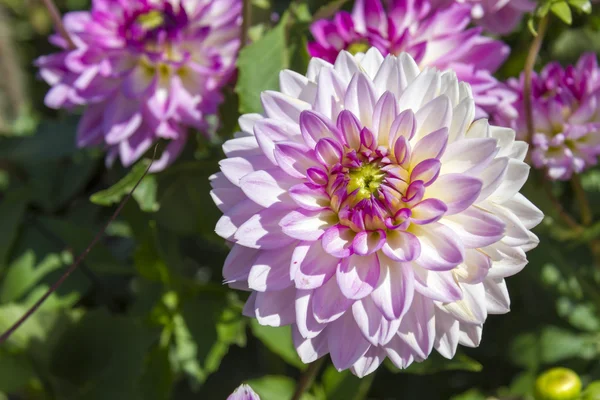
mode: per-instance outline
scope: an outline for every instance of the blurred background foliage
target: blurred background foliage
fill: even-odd
[[[235,132],[238,113],[258,111],[260,90],[277,87],[277,72],[286,67],[305,73],[308,57],[305,47],[311,20],[330,16],[339,7],[350,8],[350,2],[252,0],[251,43],[240,53],[238,82],[226,88],[226,101],[220,109],[221,126],[214,125],[214,140],[208,141],[198,134],[175,164],[160,174],[146,176],[120,216],[110,224],[104,238],[60,289],[0,349],[0,399],[183,399],[224,399],[243,381],[248,383],[266,400],[289,399],[304,368],[293,349],[289,328],[265,328],[240,315],[246,294],[221,285],[221,270],[228,248],[213,232],[219,213],[210,198],[208,177],[218,170],[217,162],[222,156],[220,144]],[[150,159],[144,159],[128,171],[119,166],[105,169],[101,150],[78,150],[73,143],[78,117],[44,108],[43,97],[48,88],[37,77],[32,62],[36,57],[54,51],[46,38],[54,28],[40,0],[0,0],[0,228],[0,330],[4,331],[31,306],[85,248],[146,169]],[[541,238],[540,246],[529,254],[529,267],[508,281],[513,311],[507,315],[489,317],[479,349],[462,349],[453,361],[434,356],[401,372],[389,364],[361,381],[347,371],[339,374],[329,362],[304,400],[417,399],[481,400],[493,396],[509,399],[531,399],[535,377],[543,370],[558,364],[577,370],[585,384],[600,377],[600,263],[587,244],[600,237],[600,222],[575,233],[562,225],[540,183],[542,179],[533,172],[525,194],[549,215],[536,232]],[[571,27],[554,18],[540,55],[539,67],[550,60],[572,63],[585,51],[600,52],[600,6],[589,15],[573,12]],[[519,30],[505,38],[513,52],[499,74],[502,79],[520,74],[532,36],[525,20]],[[581,177],[597,218],[600,213],[600,169],[595,168]],[[577,216],[575,196],[568,185],[551,188],[567,210]],[[89,8],[89,0],[58,0],[62,12]]]

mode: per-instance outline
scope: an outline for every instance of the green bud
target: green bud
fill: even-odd
[[[600,381],[592,381],[586,388],[583,393],[581,400],[600,400]]]
[[[535,386],[535,400],[574,400],[580,397],[582,385],[579,376],[573,371],[567,368],[557,367],[546,371],[537,378]]]

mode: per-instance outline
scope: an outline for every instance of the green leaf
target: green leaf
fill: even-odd
[[[590,14],[592,10],[592,6],[590,1],[588,0],[568,0],[568,3],[575,9],[581,12],[586,14]]]
[[[466,392],[459,395],[454,396],[449,400],[486,400],[486,396],[476,389],[471,389]]]
[[[171,367],[169,356],[169,349],[166,347],[155,347],[146,357],[145,368],[139,383],[139,389],[141,394],[141,398],[145,400],[166,400],[170,399],[173,388],[175,377]]]
[[[92,311],[87,314],[77,323],[64,332],[54,349],[49,368],[60,391],[56,398],[76,398],[90,400],[143,400],[138,383],[143,374],[146,357],[151,346],[158,338],[159,331],[135,319],[121,316],[113,316],[104,311]]]
[[[89,199],[92,203],[104,206],[108,206],[119,203],[125,196],[129,194],[136,184],[142,177],[150,164],[150,160],[144,159],[136,164],[127,175],[120,180],[111,187],[93,194]],[[154,174],[145,176],[132,196],[138,203],[142,211],[150,212],[157,211],[159,207],[156,201],[157,182]]]
[[[49,331],[49,326],[44,326],[44,311],[38,311],[24,322],[10,337],[7,343],[23,351],[33,339],[43,341]],[[10,303],[0,306],[0,332],[4,332],[7,330],[27,312],[28,307],[18,304]]]
[[[571,25],[572,21],[572,15],[571,10],[569,6],[566,2],[562,1],[564,2],[553,3],[550,8],[552,12],[564,22],[569,25]]]
[[[70,253],[64,252],[60,255],[51,253],[37,263],[35,253],[31,250],[29,250],[23,254],[11,264],[2,283],[0,291],[0,302],[5,303],[18,300],[30,290],[43,278],[52,271],[68,266],[73,261]]]
[[[283,376],[264,376],[264,377],[257,379],[250,380],[246,383],[251,386],[254,391],[260,396],[261,400],[279,400],[292,398],[297,383],[291,378]],[[313,400],[314,398],[309,393],[304,393],[300,399],[303,400]]]
[[[239,97],[239,110],[240,114],[251,113],[262,113],[260,97],[261,92],[267,90],[276,90],[279,86],[279,72],[288,67],[288,51],[286,45],[286,26],[290,16],[286,13],[275,28],[267,33],[259,40],[243,48],[240,52],[237,63],[239,74],[238,81],[235,89]]]
[[[256,319],[251,319],[251,326],[253,335],[259,339],[267,348],[278,355],[288,363],[302,370],[306,368],[306,364],[301,361],[297,353],[293,344],[291,329],[289,326],[277,327],[272,327],[260,325]]]
[[[12,393],[16,392],[26,386],[30,382],[36,378],[35,370],[27,356],[23,354],[13,354],[6,351],[0,351],[0,392]]]
[[[322,379],[323,386],[327,400],[361,400],[366,399],[375,374],[371,374],[361,379],[357,377],[347,370],[340,372],[337,371],[334,366],[330,365],[324,371]]]
[[[0,225],[0,273],[4,270],[8,261],[8,256],[18,232],[27,204],[29,197],[29,192],[25,189],[16,189],[8,192],[0,204],[0,221],[3,221]]]

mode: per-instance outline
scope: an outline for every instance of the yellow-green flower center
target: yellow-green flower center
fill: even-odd
[[[163,13],[156,10],[154,10],[147,13],[138,16],[136,22],[143,28],[147,30],[152,30],[159,27],[164,24],[165,20]]]
[[[346,50],[352,54],[363,53],[364,53],[371,47],[369,43],[365,41],[358,41],[349,44]]]
[[[356,196],[357,200],[362,200],[370,197],[379,187],[385,176],[385,173],[381,171],[378,167],[372,164],[366,164],[358,168],[351,170],[348,174],[350,179],[347,188],[347,193],[349,194],[357,190]]]

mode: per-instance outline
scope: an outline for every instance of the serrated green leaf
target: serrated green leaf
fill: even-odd
[[[570,26],[572,22],[572,15],[571,10],[568,4],[564,2],[553,3],[550,8],[553,13],[564,22]]]
[[[306,365],[300,359],[293,344],[291,329],[289,326],[277,327],[272,327],[260,325],[257,320],[253,319],[251,321],[251,326],[253,334],[270,350],[281,357],[288,363],[300,369],[305,369]]]
[[[260,94],[266,90],[276,90],[279,86],[279,72],[288,67],[288,51],[286,45],[286,28],[289,18],[289,14],[284,14],[277,26],[267,33],[263,35],[261,39],[243,48],[240,52],[237,63],[239,74],[238,81],[235,89],[239,97],[239,110],[240,114],[251,113],[262,113]]]

